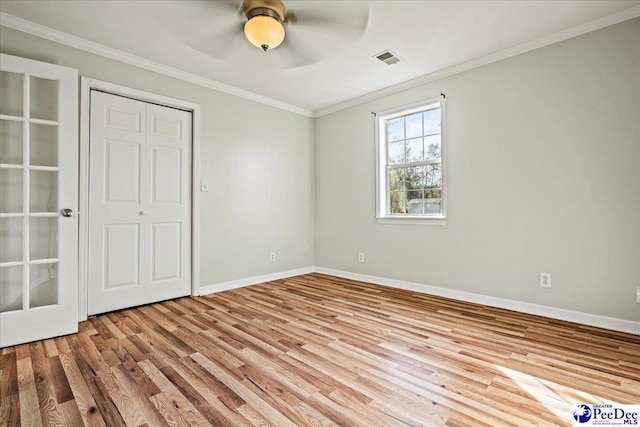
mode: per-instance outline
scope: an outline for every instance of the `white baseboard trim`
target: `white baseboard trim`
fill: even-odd
[[[314,266],[236,280],[201,286],[199,296],[253,285],[315,272],[328,275],[422,293],[442,297],[530,314],[542,316],[611,330],[640,335],[640,322],[614,318],[518,301],[457,290],[375,276],[361,274],[328,268]]]
[[[640,335],[640,322],[625,320],[557,308],[519,301],[506,299],[450,289],[368,275],[321,267],[313,267],[314,272],[360,281],[407,290],[474,303],[557,319],[611,330]]]
[[[297,276],[307,274],[314,272],[314,267],[306,267],[304,268],[291,270],[246,278],[225,282],[201,286],[200,285],[199,295],[205,295],[218,292],[240,288],[257,284]]]

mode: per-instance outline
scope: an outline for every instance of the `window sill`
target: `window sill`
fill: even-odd
[[[411,216],[388,216],[384,217],[376,217],[376,222],[383,224],[407,224],[426,225],[441,226],[446,225],[447,219],[446,217],[433,217]]]

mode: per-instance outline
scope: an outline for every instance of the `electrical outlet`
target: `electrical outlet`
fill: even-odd
[[[270,251],[270,259],[269,257],[270,262],[275,262],[276,260],[276,253],[272,251],[271,253]]]
[[[209,182],[206,180],[201,180],[201,192],[208,192],[209,190]]]
[[[551,274],[549,273],[545,273],[541,272],[540,275],[540,286],[546,288],[551,288]]]
[[[640,304],[640,287],[639,285],[636,289],[636,303]]]
[[[363,263],[365,262],[364,254],[363,252],[359,252],[358,255],[358,262]]]

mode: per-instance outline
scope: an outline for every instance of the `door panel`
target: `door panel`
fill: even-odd
[[[136,107],[139,107],[139,102],[134,105],[132,104],[132,110],[123,110],[113,106],[105,106],[105,128],[118,129],[139,134],[143,132],[142,124],[143,124],[142,118],[143,112],[139,111]]]
[[[182,127],[183,123],[181,120],[168,117],[164,117],[157,115],[151,116],[152,124],[152,129],[151,134],[155,136],[162,137],[162,136],[172,138],[179,140],[183,140],[183,131]],[[159,111],[156,109],[151,113],[156,113]],[[162,115],[162,112],[158,113]]]
[[[191,294],[190,255],[190,193],[191,113],[96,91],[91,91],[90,145],[89,258],[88,314],[94,314]]]
[[[111,140],[106,139],[105,142],[105,177],[104,181],[106,186],[105,194],[106,198],[105,203],[116,202],[131,202],[136,204],[140,202],[140,170],[141,166],[140,149],[140,144],[134,143]]]
[[[78,258],[78,223],[76,213],[78,204],[77,70],[16,57],[0,54],[0,134],[2,141],[0,152],[0,308],[0,347],[77,332]],[[63,208],[71,215],[61,215]]]
[[[106,274],[104,281],[104,289],[111,289],[122,287],[141,286],[139,261],[140,247],[140,228],[139,224],[114,224],[110,225],[105,225],[104,242],[105,247],[104,251],[103,268]]]
[[[181,223],[159,223],[152,225],[152,283],[163,280],[174,279],[180,279],[181,275],[181,252],[180,248],[181,236]]]
[[[160,147],[153,147],[152,162],[151,171],[152,169],[152,187],[153,203],[175,203],[179,204],[181,201],[181,191],[182,171],[181,150],[172,148]]]

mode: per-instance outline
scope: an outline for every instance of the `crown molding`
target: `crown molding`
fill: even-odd
[[[640,5],[624,10],[553,34],[487,55],[441,70],[355,98],[336,104],[332,106],[314,111],[313,117],[316,118],[390,95],[467,71],[543,47],[591,32],[635,18],[640,17]]]
[[[486,65],[543,47],[632,19],[640,17],[640,5],[613,14],[547,36],[487,55],[395,85],[324,108],[313,111],[254,93],[152,61],[78,37],[2,12],[0,12],[0,25],[124,63],[242,98],[308,117],[316,118],[390,95]]]
[[[313,117],[313,112],[307,109],[286,103],[194,74],[152,61],[75,36],[2,12],[0,12],[0,25],[84,51],[171,77],[259,103],[308,117]]]

